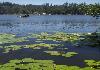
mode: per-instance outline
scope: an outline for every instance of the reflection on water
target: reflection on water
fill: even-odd
[[[72,16],[60,15],[44,16],[35,16],[31,15],[30,17],[26,18],[21,18],[16,15],[0,15],[0,33],[7,33],[22,34],[35,33],[48,32],[52,33],[53,32],[59,31],[62,32],[60,31],[65,32],[93,32],[100,27],[100,19],[96,19],[90,16]]]

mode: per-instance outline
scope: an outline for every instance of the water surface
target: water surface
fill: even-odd
[[[21,18],[17,15],[0,15],[0,33],[10,33],[15,34],[21,36],[28,35],[26,34],[33,33],[37,33],[46,32],[50,33],[59,32],[76,33],[81,33],[94,32],[100,28],[100,19],[93,18],[92,16],[74,15],[73,16],[69,15],[70,16],[64,15],[49,15],[51,16],[46,15],[42,16],[44,15],[38,16],[34,15],[30,15],[30,17],[25,18]],[[60,48],[62,49],[55,48],[51,50],[54,51],[63,51],[67,53],[68,52],[76,52],[79,54],[70,58],[66,58],[62,56],[52,56],[44,52],[50,50],[46,48],[38,49],[33,49],[35,50],[29,49],[22,49],[15,51],[11,51],[8,53],[2,53],[2,49],[0,49],[0,61],[1,63],[5,63],[12,59],[32,58],[34,59],[43,60],[53,60],[56,64],[69,65],[73,65],[83,67],[87,65],[84,62],[85,58],[86,59],[92,60],[90,59],[96,60],[100,60],[100,48],[95,47],[87,46],[76,47],[69,43],[63,42],[45,41],[41,42],[43,43],[52,44],[63,44],[65,45]],[[29,39],[29,41],[22,42],[10,43],[0,44],[0,46],[20,45],[25,45],[36,44],[36,40],[35,38],[33,39]],[[68,48],[68,50],[61,50],[64,48]]]
[[[69,32],[67,33],[72,32],[70,33],[75,32],[95,32],[99,27],[100,29],[100,19],[93,18],[92,16],[75,15],[71,16],[72,15],[66,16],[68,15],[54,15],[48,16],[50,15],[46,15],[42,16],[44,15],[38,16],[34,15],[30,15],[30,17],[25,18],[21,18],[17,15],[0,15],[0,33],[10,33],[24,35],[30,33],[35,33],[48,32],[50,33],[59,31],[60,32]]]

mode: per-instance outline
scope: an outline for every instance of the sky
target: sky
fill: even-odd
[[[58,5],[60,5],[66,2],[70,3],[74,2],[72,3],[80,3],[85,2],[89,4],[98,3],[100,3],[100,0],[0,0],[0,2],[10,2],[20,4],[29,4],[40,5],[46,3],[50,3]]]

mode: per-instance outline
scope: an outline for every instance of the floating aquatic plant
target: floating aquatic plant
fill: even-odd
[[[0,44],[9,43],[19,42],[26,41],[26,38],[28,37],[16,37],[15,35],[11,34],[0,34]]]
[[[79,53],[73,52],[68,52],[64,54],[61,55],[67,57],[71,57],[78,54]]]
[[[50,49],[52,49],[56,47],[62,46],[64,45],[58,44],[49,44],[41,43],[39,44],[35,44],[27,45],[19,46],[21,45],[16,45],[4,46],[0,46],[0,48],[4,49],[3,50],[3,53],[8,53],[9,51],[13,51],[18,50],[24,48],[29,48],[36,49],[40,49],[44,47],[46,47]]]
[[[92,68],[100,69],[100,61],[90,60],[85,60],[86,64]]]
[[[47,40],[60,41],[72,41],[70,42],[75,41],[79,39],[79,36],[74,34],[69,34],[61,32],[57,32],[53,34],[49,34],[45,32],[46,33],[36,34],[31,34],[33,35],[29,36],[30,38],[34,37],[39,39],[42,40]]]
[[[0,65],[0,70],[94,70],[96,69],[92,69],[89,67],[81,68],[77,66],[72,66],[62,65],[58,65],[54,64],[54,61],[50,60],[35,60],[31,58],[23,58],[25,59],[17,60],[19,59],[14,60],[10,60],[8,63]]]
[[[38,40],[37,40],[34,42],[41,43],[44,41]]]
[[[22,46],[12,45],[10,46],[6,46],[2,47],[4,50],[3,54],[4,53],[8,53],[9,51],[13,51],[21,49]]]
[[[41,47],[46,47],[50,49],[51,49],[58,46],[63,46],[60,44],[49,44],[42,43],[38,44],[26,45],[26,48],[30,48]]]
[[[88,33],[81,35],[83,39],[79,40],[84,44],[81,45],[89,46],[96,47],[100,45],[100,33],[97,33],[96,32],[92,33],[88,34]]]
[[[56,55],[57,56],[62,55],[57,51],[43,51],[50,54],[51,55]]]
[[[50,54],[51,55],[62,56],[67,57],[71,57],[78,54],[79,53],[73,52],[69,52],[65,53],[64,51],[43,51]]]

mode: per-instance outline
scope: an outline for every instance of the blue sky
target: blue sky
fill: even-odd
[[[80,3],[85,2],[89,4],[92,3],[92,4],[95,3],[100,3],[100,0],[0,0],[0,2],[11,2],[19,4],[35,4],[35,5],[39,4],[40,6],[40,4],[49,3],[58,4],[62,4],[66,2],[71,3],[71,2],[75,3],[73,2],[78,3]]]

